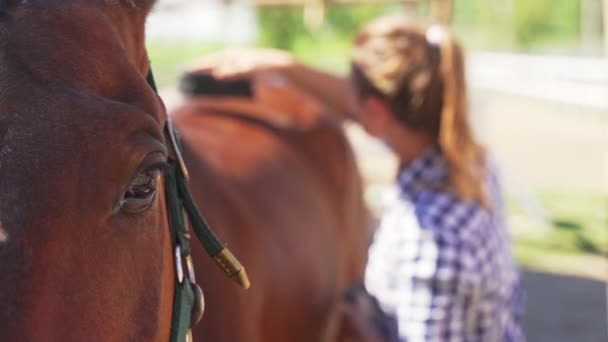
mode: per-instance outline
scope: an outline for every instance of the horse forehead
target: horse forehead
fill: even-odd
[[[56,106],[58,99],[48,95],[63,91],[85,94],[92,99],[96,97],[138,106],[139,111],[153,115],[158,122],[164,121],[164,115],[158,98],[145,81],[146,64],[142,69],[134,58],[147,58],[144,50],[141,55],[135,56],[129,52],[124,39],[125,34],[114,25],[115,19],[106,13],[81,6],[44,11],[32,6],[16,14],[15,19],[0,32],[0,64],[4,70],[0,82],[0,95],[9,89],[13,96],[2,96],[0,106],[6,103],[11,97],[16,100],[15,93],[22,101],[12,101],[18,107],[28,107],[29,101],[38,102],[46,101]],[[132,32],[134,38],[143,50],[143,32]],[[87,104],[86,100],[67,107],[72,112],[80,111],[79,105]],[[143,23],[138,27],[133,28],[143,30]],[[0,111],[6,112],[6,108],[0,107]]]
[[[134,132],[146,131],[162,137],[162,126],[164,122],[164,112],[157,96],[147,84],[141,68],[137,68],[122,41],[122,36],[113,25],[116,21],[111,15],[102,11],[95,11],[93,6],[79,6],[80,1],[64,1],[79,4],[72,8],[68,6],[46,7],[44,1],[28,0],[23,7],[17,8],[0,26],[0,176],[15,170],[4,166],[12,165],[21,172],[0,184],[22,184],[27,187],[27,177],[34,176],[42,170],[52,171],[77,165],[82,161],[79,156],[90,148],[99,149],[102,143],[128,136]],[[7,197],[8,191],[4,191],[0,199]],[[48,0],[49,5],[59,1]]]
[[[127,68],[137,64],[134,47],[128,45],[139,44],[143,49],[143,21],[120,20],[114,15],[85,6],[61,7],[48,9],[32,6],[16,13],[15,20],[10,23],[4,33],[7,53],[15,64],[19,64],[30,71],[43,71],[56,77],[86,78],[91,76],[98,78],[103,75],[106,80],[111,77],[118,77],[118,73],[108,73],[108,69]],[[102,68],[103,74],[99,73]]]

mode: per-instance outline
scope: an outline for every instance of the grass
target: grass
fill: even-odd
[[[304,37],[295,41],[291,52],[300,60],[305,63],[315,66],[324,70],[336,73],[345,74],[348,72],[351,47],[352,45],[350,39],[346,39],[342,37],[337,37],[329,35],[317,37]]]
[[[539,192],[539,199],[548,212],[550,218],[549,225],[544,225],[540,222],[524,218],[521,210],[511,200],[510,211],[510,224],[514,233],[515,255],[518,261],[524,268],[537,269],[549,271],[595,276],[605,279],[608,269],[608,194],[600,194],[550,190]]]
[[[157,41],[147,42],[147,48],[154,72],[157,84],[162,87],[177,82],[179,76],[183,71],[188,63],[196,58],[217,50],[221,49],[223,45],[217,44],[202,43],[196,42],[179,42]]]

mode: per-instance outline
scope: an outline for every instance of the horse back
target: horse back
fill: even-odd
[[[345,289],[353,282],[361,279],[365,263],[367,240],[367,222],[359,176],[351,149],[339,125],[321,115],[300,120],[278,123],[262,116],[239,113],[211,111],[187,104],[173,113],[173,120],[182,137],[184,155],[192,176],[190,186],[199,207],[219,236],[241,260],[250,275],[252,286],[247,292],[238,288],[223,277],[196,243],[193,253],[197,273],[207,301],[206,315],[194,334],[203,341],[326,341],[335,339],[339,323],[337,305]]]

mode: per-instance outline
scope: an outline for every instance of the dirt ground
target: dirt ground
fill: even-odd
[[[527,300],[525,322],[525,328],[528,341],[533,342],[608,342],[608,319],[606,313],[606,283],[589,279],[538,272],[525,272],[524,277],[524,286],[527,292]]]
[[[504,95],[486,91],[478,91],[473,94],[473,110],[476,126],[480,136],[490,148],[510,177],[536,189],[565,189],[608,193],[608,111],[593,110],[513,96]]]

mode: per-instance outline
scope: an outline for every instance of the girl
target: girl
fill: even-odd
[[[349,79],[329,74],[301,64],[285,52],[273,50],[240,50],[209,57],[197,65],[199,69],[212,72],[217,78],[237,78],[262,73],[280,73],[306,93],[322,102],[340,117],[350,116],[360,123],[369,134],[385,142],[399,158],[400,164],[394,187],[387,196],[387,203],[370,249],[365,282],[368,291],[377,298],[383,311],[396,318],[399,341],[524,341],[521,326],[521,303],[522,293],[518,272],[512,260],[497,172],[484,149],[475,139],[469,122],[463,53],[453,35],[443,27],[423,24],[401,17],[384,17],[367,24],[356,36],[352,56],[352,71]],[[361,316],[360,301],[355,300],[344,309],[352,334],[362,341],[381,340]],[[266,95],[265,100],[269,107],[280,106],[281,91],[277,89],[276,101]]]

